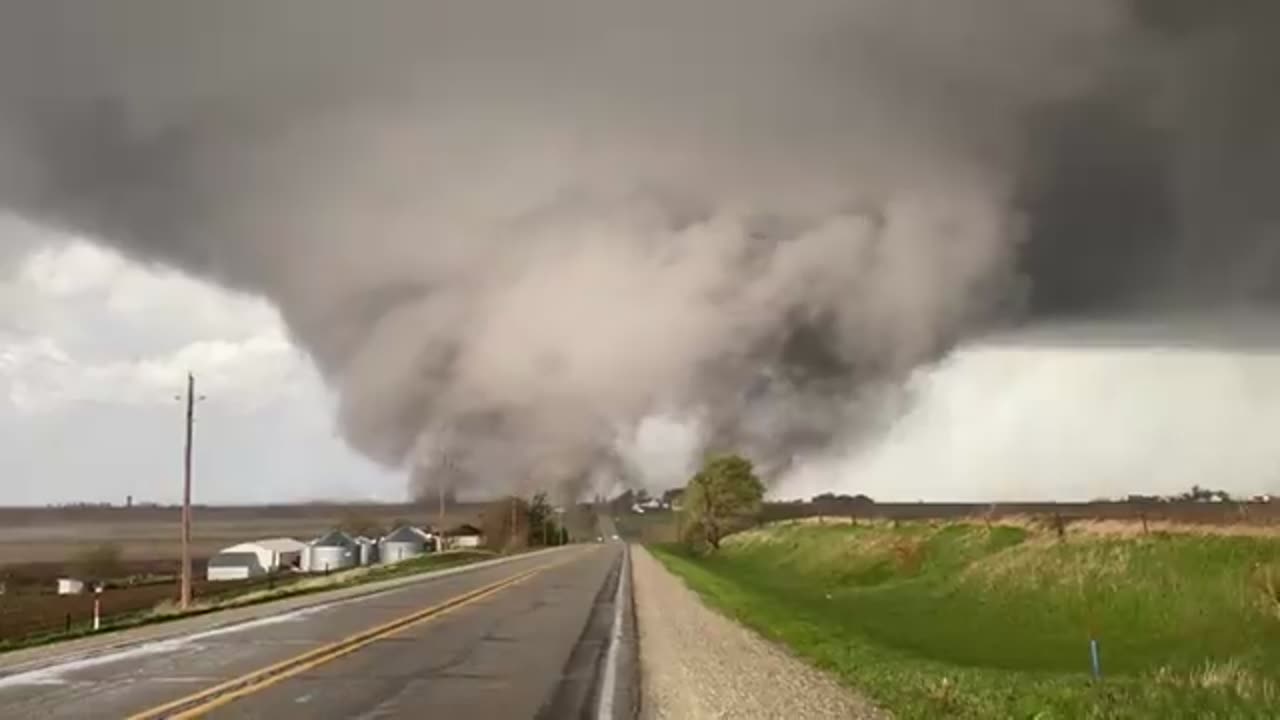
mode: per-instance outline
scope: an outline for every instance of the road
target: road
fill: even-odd
[[[103,655],[62,659],[45,666],[0,676],[0,718],[120,718],[199,717],[222,718],[417,718],[433,716],[504,719],[597,718],[601,720],[634,717],[638,699],[625,548],[620,542],[571,548],[432,579],[373,595],[272,615],[235,626],[115,649]]]

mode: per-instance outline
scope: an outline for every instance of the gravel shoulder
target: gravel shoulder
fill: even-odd
[[[720,718],[739,720],[771,720],[776,718],[835,719],[869,719],[890,717],[829,677],[743,627],[704,606],[699,598],[642,547],[633,546],[632,569],[641,661],[642,720],[700,720]]]

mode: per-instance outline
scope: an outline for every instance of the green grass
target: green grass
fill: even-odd
[[[1206,536],[1108,537],[1072,534],[1064,543],[1049,534],[1012,527],[918,523],[899,527],[797,524],[775,526],[734,536],[719,553],[696,557],[675,546],[654,546],[654,553],[712,605],[826,669],[904,718],[1277,718],[1280,709],[1280,540],[1261,538]],[[1104,678],[1096,683],[1089,673],[1089,637],[1100,641]]]

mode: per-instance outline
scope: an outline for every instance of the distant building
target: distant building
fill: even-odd
[[[73,595],[82,594],[85,589],[85,582],[75,578],[59,578],[57,581],[57,594],[62,595]]]
[[[269,571],[260,563],[258,553],[250,551],[222,551],[212,556],[208,561],[206,571],[206,576],[209,581],[222,581],[243,580],[264,575]]]
[[[449,531],[445,534],[449,547],[454,548],[463,549],[478,548],[484,545],[484,536],[482,530],[470,524],[463,524]]]

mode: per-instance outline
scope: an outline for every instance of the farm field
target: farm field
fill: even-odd
[[[108,546],[120,552],[110,581],[123,586],[110,588],[101,598],[104,618],[135,613],[176,601],[180,558],[180,509],[166,507],[90,508],[0,508],[0,579],[6,590],[0,597],[0,643],[36,633],[64,630],[68,622],[75,628],[89,624],[94,599],[90,595],[60,596],[53,594],[57,577],[84,575],[81,560],[98,549]],[[294,577],[258,578],[249,581],[209,583],[203,580],[205,559],[224,547],[251,539],[286,536],[307,540],[334,527],[355,521],[388,528],[401,520],[423,525],[439,523],[438,509],[424,505],[342,505],[316,504],[251,507],[197,507],[193,509],[193,591],[197,600],[252,590],[259,586],[288,584]],[[446,509],[445,527],[478,522],[483,504],[456,504]]]
[[[287,573],[238,581],[211,582],[197,579],[193,584],[193,612],[200,612],[396,577],[475,562],[493,557],[493,552],[460,550],[426,555],[394,564],[359,567],[329,575],[311,575]],[[0,597],[0,652],[42,640],[82,634],[91,631],[94,596],[89,594],[63,596],[31,593]],[[177,584],[171,581],[110,589],[99,596],[103,630],[130,626],[180,616],[176,606]]]
[[[1039,718],[1272,718],[1280,704],[1280,537],[1177,533],[1077,523],[1062,536],[1041,523],[991,524],[945,521],[781,522],[735,535],[716,553],[695,556],[674,545],[655,547],[657,556],[714,606],[828,670],[904,718],[1034,717]],[[1092,679],[1090,640],[1098,640],[1101,680]]]
[[[107,543],[119,545],[126,562],[144,562],[177,558],[179,552],[180,510],[176,508],[0,508],[0,577],[8,565],[36,563],[64,563],[88,549]],[[194,507],[193,512],[193,555],[203,558],[228,545],[257,538],[287,536],[306,540],[356,517],[385,527],[402,520],[423,525],[440,523],[437,509],[429,504],[343,505],[316,504],[249,507]],[[447,527],[465,522],[476,523],[485,506],[481,504],[459,504],[448,507],[444,522]]]

